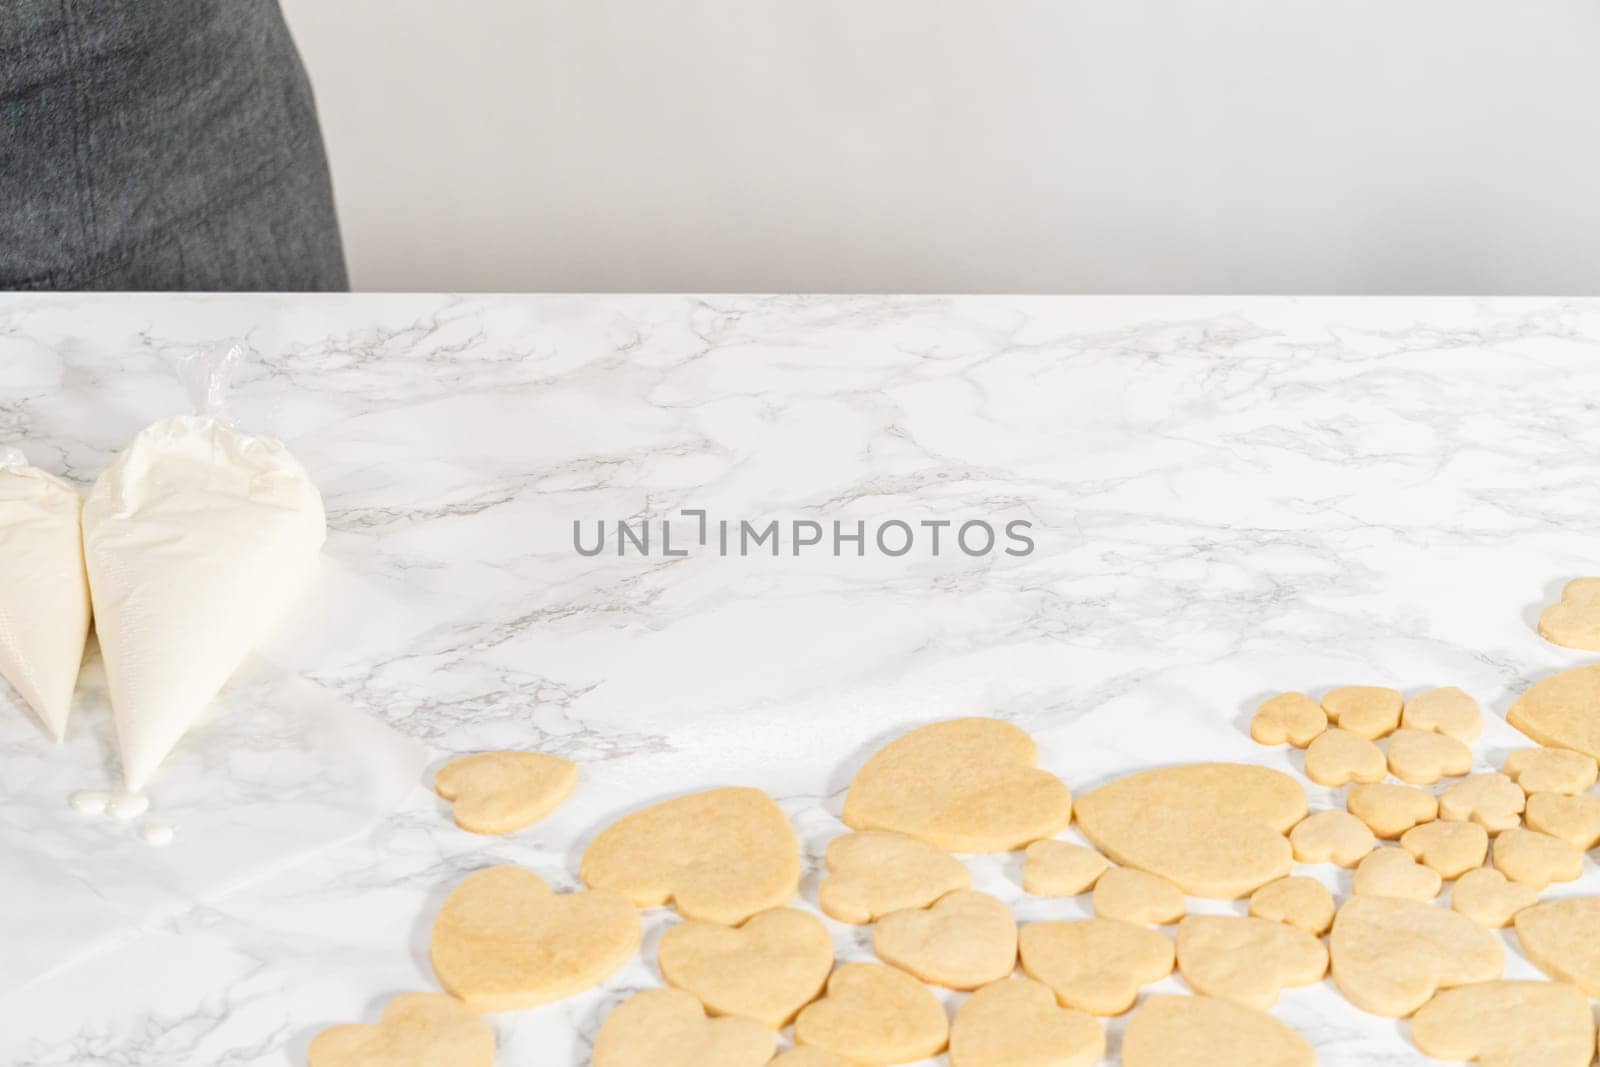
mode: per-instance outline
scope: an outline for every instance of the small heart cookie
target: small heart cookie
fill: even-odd
[[[837,1054],[855,1065],[883,1065],[910,1062],[938,1055],[948,1043],[949,1023],[944,1008],[930,990],[903,972],[883,964],[853,963],[838,967],[828,982],[826,996],[802,1009],[795,1023],[795,1040],[800,1045],[815,1046]]]
[[[1350,1003],[1365,1011],[1394,1019],[1409,1016],[1441,989],[1501,978],[1506,958],[1498,937],[1457,912],[1412,900],[1378,896],[1353,896],[1343,905],[1335,919],[1329,942],[1331,969],[1335,984]]]
[[[1563,647],[1600,652],[1600,578],[1574,578],[1564,586],[1559,602],[1546,607],[1540,615],[1537,629],[1541,636],[1552,643]]]
[[[1529,796],[1525,813],[1528,828],[1563,839],[1583,851],[1588,851],[1600,844],[1600,798],[1592,795],[1570,796],[1554,793],[1536,793]]]
[[[702,919],[727,925],[739,923],[758,912],[786,905],[798,891],[800,868],[798,843],[783,810],[765,793],[753,788],[734,787],[709,790],[671,799],[625,817],[603,830],[583,853],[579,874],[587,886],[618,891],[639,907],[659,906],[671,901],[685,918]]]
[[[1176,958],[1172,941],[1161,933],[1142,926],[1113,919],[1096,918],[1082,921],[1057,921],[1027,924],[1019,933],[1019,953],[1024,972],[1052,988],[1061,1004],[1101,1016],[1120,1015],[1132,1007],[1141,988],[1170,975]]]
[[[1466,744],[1446,734],[1404,727],[1392,733],[1387,744],[1387,757],[1390,773],[1402,781],[1416,785],[1431,785],[1446,777],[1456,777],[1468,774],[1472,766],[1472,753]]]
[[[1545,746],[1570,749],[1600,760],[1600,716],[1595,709],[1600,706],[1600,663],[1559,672],[1536,683],[1523,693],[1507,713],[1508,723]]]
[[[1524,791],[1505,775],[1497,772],[1471,775],[1447,788],[1438,798],[1439,818],[1451,821],[1470,821],[1481,825],[1492,835],[1519,825],[1526,801]]]
[[[483,869],[468,877],[447,897],[434,922],[429,952],[435,973],[446,990],[479,1012],[516,1011],[560,999],[593,987],[628,961],[641,941],[641,925],[636,911],[622,895],[602,890],[557,895],[537,874],[517,867],[505,866]]]
[[[873,948],[878,957],[928,983],[958,990],[971,990],[1011,974],[1016,964],[1018,929],[1007,906],[989,894],[960,889],[945,896],[927,909],[910,909],[892,913],[877,922],[873,937]]]
[[[1435,871],[1444,879],[1455,879],[1467,872],[1481,866],[1487,856],[1489,839],[1483,827],[1475,823],[1434,821],[1419,825],[1405,832],[1400,839],[1400,844],[1414,859]]]
[[[1376,847],[1376,839],[1371,829],[1362,821],[1346,811],[1328,810],[1312,814],[1295,826],[1289,836],[1295,860],[1305,863],[1318,863],[1329,862],[1348,868],[1355,866]]]
[[[1363,686],[1348,686],[1332,690],[1322,698],[1322,707],[1329,721],[1348,731],[1370,740],[1375,740],[1391,733],[1399,724],[1405,701],[1398,691],[1385,687]]]
[[[1567,984],[1535,981],[1495,981],[1443,991],[1418,1011],[1411,1024],[1411,1038],[1421,1052],[1435,1059],[1476,1062],[1483,1067],[1589,1067],[1596,1049],[1596,1025],[1586,998],[1580,990]]]
[[[675,989],[649,989],[628,999],[612,1010],[596,1034],[591,1067],[765,1067],[772,1058],[777,1035],[759,1023],[743,1017],[708,1018],[701,1004],[691,994]]]
[[[1492,859],[1494,867],[1510,879],[1541,890],[1553,882],[1570,882],[1582,877],[1584,853],[1572,843],[1552,835],[1522,828],[1514,828],[1501,833],[1495,840]]]
[[[668,984],[694,994],[713,1015],[743,1015],[776,1030],[788,1024],[799,1010],[820,995],[834,964],[833,940],[822,922],[811,914],[786,907],[759,913],[737,928],[699,921],[688,921],[672,927],[663,935],[657,956],[661,972]]]
[[[1482,734],[1482,713],[1477,701],[1458,687],[1444,687],[1422,693],[1407,702],[1402,717],[1402,723],[1405,727],[1445,734],[1467,744],[1475,742]]]
[[[1500,872],[1492,868],[1477,868],[1461,875],[1453,888],[1451,908],[1487,928],[1498,929],[1509,926],[1518,913],[1538,903],[1538,892],[1529,886],[1510,881]]]
[[[1025,977],[997,981],[978,990],[960,1007],[951,1026],[949,1056],[951,1067],[1089,1067],[1103,1059],[1107,1045],[1101,1025],[1091,1015],[1059,1007],[1050,989]]]
[[[1434,820],[1438,817],[1439,802],[1431,793],[1408,786],[1384,783],[1358,785],[1351,788],[1347,797],[1347,810],[1365,823],[1380,839],[1395,840],[1417,825]]]
[[[1198,994],[1217,997],[1265,1012],[1275,1005],[1282,989],[1320,982],[1328,968],[1328,952],[1316,936],[1296,927],[1259,918],[1218,915],[1190,915],[1179,924],[1176,939],[1177,969],[1191,988]]]
[[[453,816],[458,826],[472,833],[497,835],[515,832],[547,816],[571,794],[578,780],[578,767],[570,761],[556,756],[534,752],[501,751],[476,754],[451,761],[438,771],[433,786],[440,797],[453,803]]]
[[[1540,747],[1515,750],[1508,755],[1504,764],[1504,772],[1528,794],[1540,793],[1583,794],[1595,785],[1600,768],[1595,759],[1582,753],[1564,749]]]
[[[1517,913],[1514,922],[1519,943],[1531,961],[1549,977],[1576,985],[1590,997],[1600,999],[1600,897],[1586,896],[1537,904]]]
[[[1319,936],[1331,927],[1336,908],[1331,892],[1320,882],[1305,876],[1290,876],[1264,886],[1250,897],[1249,914],[1254,917],[1288,924]]]
[[[1130,1020],[1122,1044],[1122,1067],[1315,1067],[1316,1056],[1312,1046],[1294,1030],[1268,1014],[1230,1002],[1203,996],[1167,996],[1151,996]]]
[[[1267,699],[1255,711],[1251,725],[1251,738],[1260,744],[1271,745],[1289,744],[1297,748],[1304,748],[1328,727],[1328,718],[1320,705],[1305,694],[1297,692],[1284,692]]]
[[[1407,851],[1396,848],[1383,848],[1373,852],[1358,865],[1353,882],[1352,894],[1365,896],[1394,897],[1418,901],[1430,901],[1437,897],[1443,885],[1440,873],[1417,863]]]
[[[1071,897],[1088,891],[1109,868],[1109,861],[1092,848],[1054,839],[1045,839],[1031,844],[1026,848],[1022,883],[1025,891],[1034,895],[1050,897]]]
[[[307,1067],[494,1067],[495,1045],[493,1030],[474,1012],[453,997],[435,993],[409,993],[390,1000],[378,1024],[347,1024],[326,1029],[313,1039],[307,1051]]]
[[[1120,867],[1107,870],[1097,883],[1092,898],[1093,911],[1097,916],[1148,925],[1163,925],[1177,922],[1186,913],[1187,905],[1182,891],[1168,879],[1131,868]]]
[[[825,859],[829,872],[818,885],[819,905],[824,913],[842,922],[863,925],[894,911],[927,906],[947,893],[971,887],[972,879],[969,870],[953,856],[924,842],[901,834],[876,831],[863,831],[834,838],[827,847]]]
[[[1332,728],[1317,737],[1306,749],[1304,765],[1306,776],[1318,784],[1331,788],[1338,788],[1350,782],[1368,783],[1379,782],[1387,775],[1387,763],[1383,751],[1369,739],[1342,728]]]
[[[967,718],[932,724],[908,733],[879,750],[860,768],[848,791],[843,810],[843,822],[855,830],[887,830],[907,834],[949,851],[979,853],[1010,851],[1059,832],[1071,821],[1072,799],[1067,787],[1056,777],[1038,767],[1037,745],[1022,729],[996,718]]]

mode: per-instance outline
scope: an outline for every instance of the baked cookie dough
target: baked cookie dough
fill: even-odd
[[[1370,740],[1375,740],[1389,734],[1399,725],[1405,701],[1398,691],[1386,687],[1364,686],[1348,686],[1332,690],[1322,698],[1322,707],[1329,721],[1348,731]]]
[[[1473,758],[1470,748],[1464,743],[1446,734],[1403,727],[1389,737],[1386,754],[1390,773],[1401,781],[1416,785],[1432,785],[1444,778],[1464,776],[1471,771]]]
[[[1331,728],[1316,738],[1307,748],[1304,763],[1306,775],[1317,784],[1336,789],[1351,782],[1366,783],[1381,782],[1388,774],[1385,754],[1373,741],[1353,732],[1340,728]]]
[[[1538,903],[1538,891],[1524,884],[1510,881],[1498,870],[1486,867],[1468,871],[1459,877],[1452,891],[1451,907],[1489,930],[1508,927],[1519,912]]]
[[[1588,795],[1574,796],[1552,793],[1535,793],[1528,797],[1525,816],[1528,828],[1563,839],[1585,853],[1600,844],[1600,796]]]
[[[1185,914],[1187,907],[1182,891],[1167,879],[1132,868],[1118,867],[1106,871],[1097,882],[1091,899],[1095,915],[1102,917],[1149,925],[1163,925],[1177,922]]]
[[[578,780],[578,766],[565,758],[536,752],[502,751],[465,756],[447,763],[435,776],[434,785],[439,796],[453,804],[453,816],[458,826],[472,833],[496,835],[512,833],[544,818],[570,795]]]
[[[1570,882],[1582,877],[1583,852],[1570,842],[1548,834],[1522,828],[1514,828],[1501,833],[1495,840],[1492,857],[1493,866],[1510,879],[1541,890],[1553,882]]]
[[[829,979],[826,995],[801,1011],[795,1023],[796,1044],[825,1049],[856,1065],[882,1065],[906,1063],[938,1055],[946,1046],[950,1026],[942,1004],[927,987],[895,968],[879,964],[853,963],[840,966]]]
[[[818,888],[820,910],[839,921],[860,925],[901,909],[925,907],[951,891],[971,888],[971,872],[955,857],[922,841],[900,834],[876,831],[863,831],[834,838],[827,847],[825,861],[829,872],[821,881]]]
[[[555,894],[539,876],[519,867],[501,866],[478,871],[461,882],[445,900],[435,920],[430,939],[430,959],[442,987],[480,1013],[521,1010],[570,996],[596,985],[628,961],[641,942],[641,925],[637,912],[624,896],[608,890]]]
[[[1419,901],[1430,901],[1437,897],[1442,887],[1442,879],[1438,872],[1417,863],[1406,850],[1395,848],[1381,848],[1366,857],[1357,868],[1353,883],[1353,894],[1361,896],[1393,897]]]
[[[1319,936],[1331,927],[1336,908],[1331,892],[1317,880],[1304,876],[1290,876],[1264,886],[1252,895],[1249,902],[1249,914],[1254,917],[1288,924]]]
[[[1554,644],[1564,647],[1592,651],[1600,651],[1600,578],[1589,577],[1573,579],[1564,586],[1559,602],[1546,607],[1539,617],[1538,631],[1542,637]]]
[[[307,1067],[494,1067],[495,1043],[493,1030],[476,1013],[453,997],[437,993],[408,993],[390,1000],[377,1024],[349,1024],[332,1027],[316,1035],[307,1051]]]
[[[1389,783],[1360,784],[1351,788],[1347,797],[1347,809],[1369,827],[1377,837],[1387,840],[1397,839],[1413,827],[1433,820],[1438,816],[1439,802],[1431,793],[1413,787]]]
[[[1504,968],[1504,951],[1497,937],[1462,914],[1417,901],[1378,896],[1353,896],[1337,912],[1329,942],[1331,970],[1336,986],[1353,1005],[1367,1012],[1396,1019],[1409,1016],[1441,990],[1501,978]]]
[[[1264,1011],[1274,1007],[1283,988],[1310,985],[1323,979],[1328,967],[1328,953],[1319,938],[1297,927],[1260,918],[1220,915],[1190,915],[1179,924],[1176,939],[1177,969],[1191,989],[1199,994],[1216,997]]]
[[[1540,747],[1515,750],[1507,756],[1503,771],[1528,794],[1551,793],[1578,795],[1586,792],[1596,784],[1598,766],[1595,759],[1585,754],[1567,749]]]
[[[588,887],[618,891],[640,908],[673,903],[684,917],[734,925],[757,913],[787,904],[798,891],[800,868],[798,843],[784,813],[767,794],[757,789],[736,787],[709,790],[671,799],[627,816],[610,825],[595,838],[582,857],[579,874]]]
[[[1069,824],[1072,813],[1072,795],[1058,778],[1038,766],[1037,745],[1027,733],[1006,721],[989,718],[966,718],[931,724],[903,735],[874,754],[858,771],[844,800],[843,821],[853,829],[898,831],[953,852],[983,853],[1009,851],[1052,836]]]
[[[669,928],[660,941],[658,960],[663,979],[670,985],[692,994],[713,1014],[749,1017],[776,1031],[789,1023],[800,1009],[820,995],[834,964],[833,942],[825,924],[809,913],[785,907],[759,913],[738,927],[691,920]]]
[[[1600,664],[1592,664],[1558,673],[1532,685],[1514,704],[1506,716],[1512,725],[1543,745],[1574,750],[1600,761]]]
[[[765,1067],[772,1058],[777,1036],[762,1024],[742,1017],[708,1018],[700,1002],[691,994],[675,989],[650,989],[630,997],[611,1012],[596,1034],[591,1067]]]
[[[1470,821],[1482,826],[1492,835],[1519,826],[1527,798],[1521,788],[1505,775],[1497,772],[1471,775],[1451,786],[1438,796],[1439,818],[1450,821]]]
[[[853,1067],[847,1061],[831,1052],[815,1047],[800,1046],[790,1049],[771,1061],[768,1067]]]
[[[1293,858],[1285,833],[1306,815],[1305,789],[1292,777],[1268,768],[1245,764],[1204,763],[1138,772],[1112,781],[1081,798],[1076,810],[1079,827],[1102,852],[1116,862],[1162,876],[1190,895],[1235,900],[1290,872]]]
[[[1022,880],[1024,890],[1030,894],[1048,897],[1068,897],[1078,895],[1092,888],[1109,867],[1109,861],[1092,848],[1054,839],[1033,842],[1026,848]]]
[[[1097,918],[1080,921],[1057,921],[1027,924],[1020,930],[1019,943],[1021,966],[1028,975],[1050,987],[1061,1004],[1099,1016],[1120,1015],[1132,1007],[1142,987],[1167,977],[1173,970],[1175,959],[1174,943],[1164,935],[1146,927],[1114,919]]]
[[[1251,725],[1251,738],[1260,744],[1271,745],[1289,744],[1297,748],[1304,748],[1327,728],[1328,722],[1327,716],[1320,705],[1305,694],[1297,692],[1285,692],[1267,699],[1255,710]]]
[[[1347,811],[1328,810],[1311,814],[1294,827],[1289,836],[1295,860],[1304,863],[1331,863],[1347,868],[1355,866],[1376,847],[1376,838],[1369,826]]]
[[[1581,991],[1568,984],[1537,981],[1495,981],[1446,990],[1418,1010],[1411,1024],[1411,1038],[1421,1052],[1436,1059],[1473,1062],[1485,1067],[1589,1067],[1596,1051],[1596,1025],[1587,1000]]]
[[[1477,823],[1434,821],[1419,825],[1405,832],[1400,839],[1401,846],[1417,861],[1437,872],[1443,879],[1452,880],[1473,869],[1482,866],[1487,856],[1489,840],[1487,831]]]
[[[1471,744],[1480,738],[1483,732],[1481,708],[1475,699],[1457,687],[1443,687],[1421,693],[1406,703],[1402,717],[1402,726],[1448,735],[1466,744]]]
[[[950,1029],[949,1061],[952,1067],[1090,1067],[1105,1057],[1106,1037],[1097,1019],[1085,1013],[1060,1007],[1047,987],[1026,978],[1010,978],[984,986],[967,999],[958,1010]]]
[[[969,890],[960,890],[947,894],[929,908],[898,911],[878,920],[873,932],[873,950],[881,959],[927,983],[957,990],[970,990],[1011,975],[1017,960],[1018,928],[1006,904],[990,895]]]
[[[1152,996],[1131,1017],[1122,1044],[1122,1067],[1315,1067],[1316,1057],[1312,1045],[1287,1025],[1268,1014],[1224,1000],[1202,996]]]
[[[1575,984],[1589,997],[1600,999],[1600,897],[1586,896],[1537,904],[1519,912],[1514,920],[1517,937],[1525,953],[1540,970],[1554,979]]]

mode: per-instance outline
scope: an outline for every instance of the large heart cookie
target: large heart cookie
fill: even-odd
[[[776,1034],[753,1020],[737,1017],[708,1019],[700,1003],[691,995],[676,989],[651,989],[633,996],[611,1012],[596,1035],[591,1067],[763,1067],[772,1059]]]
[[[746,1016],[778,1030],[820,994],[834,963],[832,939],[822,922],[807,912],[782,908],[756,914],[739,928],[692,920],[670,928],[661,939],[658,962],[664,979],[671,985],[693,993],[713,1014]]]
[[[1506,957],[1497,937],[1461,914],[1429,904],[1392,897],[1354,896],[1337,913],[1329,942],[1331,969],[1336,986],[1359,1009],[1391,1018],[1407,1017],[1441,989],[1501,978]]]
[[[605,890],[556,895],[538,875],[518,867],[504,866],[482,870],[468,877],[448,896],[435,920],[429,950],[434,970],[444,988],[476,1010],[490,1012],[520,1010],[563,998],[594,986],[628,961],[642,940],[638,913],[622,895]]]
[[[931,724],[900,737],[873,755],[856,774],[845,799],[842,819],[855,830],[879,829],[904,833],[949,851],[978,853],[1010,851],[1054,834],[1071,822],[1072,798],[1065,784],[1039,767],[1036,744],[1022,729],[1001,720],[985,718],[967,718]]]
[[[946,895],[928,909],[908,909],[885,916],[875,926],[872,948],[881,959],[931,984],[959,990],[971,990],[1011,974],[1016,964],[1018,929],[1007,905],[990,895],[969,890],[959,890]]]
[[[1328,952],[1316,936],[1296,927],[1259,918],[1218,915],[1190,915],[1179,924],[1176,941],[1177,968],[1194,992],[1224,999],[1263,1011],[1273,1008],[1282,989],[1320,982],[1328,968]]]
[[[1507,716],[1509,723],[1543,745],[1575,750],[1600,761],[1600,663],[1559,672],[1533,685],[1514,703]]]
[[[549,814],[569,796],[578,781],[578,769],[571,761],[555,756],[534,752],[503,751],[477,754],[456,759],[445,765],[435,776],[435,790],[443,799],[453,802],[453,815],[458,827],[480,834],[507,834],[522,829]]]
[[[399,996],[388,1003],[378,1024],[350,1024],[333,1027],[318,1034],[307,1049],[307,1067],[494,1067],[495,1045],[493,1030],[473,1011],[451,996],[435,993],[412,993]]]
[[[955,857],[922,841],[895,833],[867,831],[842,835],[829,842],[825,859],[829,872],[818,885],[818,902],[827,915],[847,923],[864,924],[897,910],[925,907],[951,891],[970,888],[972,880],[969,870]]]
[[[951,1027],[949,1059],[952,1067],[1087,1067],[1102,1060],[1107,1045],[1100,1024],[1088,1014],[1059,1007],[1050,990],[1031,979],[1018,978],[998,981],[979,989],[960,1007]]]
[[[1307,803],[1304,788],[1290,776],[1267,768],[1243,764],[1208,763],[1143,771],[1113,781],[1081,798],[1075,810],[1081,830],[1109,857],[1122,864],[1163,876],[1190,895],[1228,900],[1246,896],[1262,885],[1289,873],[1294,857],[1285,833],[1305,816]]]
[[[1590,997],[1600,999],[1600,897],[1586,896],[1538,904],[1518,912],[1514,921],[1518,940],[1527,956],[1548,976],[1577,985]]]
[[[1570,580],[1564,587],[1560,601],[1545,608],[1539,618],[1538,631],[1546,640],[1563,647],[1600,652],[1600,578],[1589,577]]]
[[[1590,1067],[1596,1047],[1596,1025],[1584,993],[1569,984],[1533,981],[1495,981],[1446,990],[1421,1008],[1412,1021],[1411,1036],[1418,1049],[1434,1059],[1477,1062],[1482,1067]]]
[[[1240,1005],[1210,997],[1155,996],[1148,999],[1129,1021],[1122,1045],[1122,1067],[1314,1067],[1317,1057],[1311,1045],[1292,1029],[1272,1016]]]
[[[928,988],[897,969],[880,964],[854,963],[841,966],[828,981],[826,996],[803,1009],[796,1020],[794,1032],[797,1043],[829,1050],[853,1064],[868,1065],[900,1064],[935,1056],[947,1046],[949,1023],[944,1008]]]
[[[1063,1005],[1101,1016],[1119,1015],[1131,1008],[1141,988],[1168,976],[1174,967],[1173,941],[1157,931],[1120,920],[1097,918],[1083,921],[1057,921],[1027,924],[1019,933],[1019,953],[1024,972],[1050,987]]]
[[[798,843],[784,813],[765,792],[751,788],[723,788],[677,797],[625,817],[600,832],[583,855],[579,873],[588,887],[616,890],[642,908],[673,902],[682,916],[726,924],[740,923],[755,913],[787,904],[797,892],[800,872]]]

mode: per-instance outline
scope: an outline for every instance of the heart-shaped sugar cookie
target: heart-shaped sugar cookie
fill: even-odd
[[[1506,715],[1510,724],[1543,745],[1574,750],[1600,761],[1600,701],[1600,664],[1591,664],[1557,673],[1536,683],[1522,694]]]
[[[1406,727],[1393,732],[1388,741],[1386,753],[1390,772],[1399,780],[1416,785],[1431,785],[1446,777],[1456,777],[1468,774],[1472,766],[1472,752],[1464,742],[1445,734]]]
[[[429,957],[444,989],[482,1013],[519,1010],[567,997],[594,986],[627,962],[641,942],[641,927],[637,912],[621,894],[603,890],[556,895],[538,875],[518,867],[504,866],[482,870],[468,877],[448,896],[437,915],[431,937]]]
[[[833,838],[826,849],[826,862],[829,872],[818,885],[818,901],[823,912],[839,921],[863,925],[897,910],[925,907],[951,891],[971,888],[971,874],[959,860],[940,849],[906,835],[877,831],[864,831]]]
[[[1317,737],[1306,749],[1304,764],[1306,776],[1318,784],[1335,789],[1351,782],[1372,783],[1381,781],[1387,774],[1387,762],[1383,751],[1371,740],[1351,731],[1333,727]]]
[[[1328,955],[1319,938],[1297,927],[1257,918],[1217,915],[1190,915],[1179,924],[1176,939],[1177,968],[1194,992],[1220,998],[1263,1011],[1274,1007],[1282,988],[1307,985],[1320,981],[1327,971]]]
[[[1263,702],[1254,713],[1251,725],[1251,736],[1257,743],[1268,745],[1289,744],[1297,748],[1304,748],[1328,727],[1327,715],[1318,703],[1301,692],[1284,692],[1276,695]]]
[[[307,1051],[307,1067],[494,1067],[495,1045],[493,1030],[473,1011],[453,997],[436,993],[412,993],[396,997],[385,1007],[379,1024],[344,1024],[323,1031],[313,1039]]]
[[[435,790],[443,799],[453,802],[453,816],[458,826],[470,832],[495,835],[515,832],[547,816],[569,796],[578,781],[578,769],[569,759],[536,752],[502,751],[476,754],[453,760],[440,769],[435,778]]]
[[[854,963],[839,967],[829,979],[826,996],[804,1008],[796,1019],[794,1032],[797,1044],[828,1050],[856,1065],[900,1064],[935,1056],[947,1046],[949,1023],[944,1008],[928,988],[898,969],[880,964]]]
[[[1322,707],[1329,721],[1368,740],[1375,740],[1389,734],[1399,725],[1404,703],[1402,695],[1392,688],[1369,686],[1349,686],[1332,690],[1322,698]]]
[[[1517,749],[1508,755],[1504,764],[1504,772],[1530,796],[1536,793],[1583,794],[1595,785],[1600,768],[1595,759],[1585,754],[1566,749],[1542,747]]]
[[[1493,866],[1510,879],[1542,890],[1553,882],[1570,882],[1582,877],[1584,852],[1568,841],[1548,834],[1522,828],[1513,828],[1502,833],[1495,840],[1492,858]]]
[[[1319,937],[1331,927],[1336,908],[1331,892],[1319,882],[1306,876],[1290,876],[1264,886],[1250,897],[1249,914],[1254,917],[1292,925]]]
[[[1025,978],[999,980],[976,991],[959,1009],[951,1027],[949,1056],[951,1067],[1088,1067],[1103,1059],[1107,1042],[1099,1022],[1085,1013],[1059,1007],[1049,988]]]
[[[1289,836],[1295,860],[1304,863],[1333,863],[1341,867],[1354,867],[1377,846],[1375,835],[1365,823],[1347,811],[1327,810],[1309,815],[1292,829]]]
[[[1382,896],[1353,896],[1343,905],[1335,919],[1329,942],[1331,969],[1336,986],[1351,1003],[1365,1011],[1394,1019],[1409,1016],[1442,989],[1501,978],[1506,958],[1498,937],[1459,913],[1416,901]]]
[[[1594,1058],[1597,1026],[1583,992],[1568,984],[1536,981],[1495,981],[1446,990],[1421,1008],[1412,1021],[1411,1036],[1418,1049],[1434,1059],[1475,1062],[1484,1067],[1589,1067]]]
[[[1317,1057],[1311,1045],[1290,1027],[1268,1014],[1230,1002],[1206,996],[1153,996],[1132,1016],[1122,1041],[1122,1067],[1315,1067]]]
[[[800,872],[798,842],[783,812],[766,793],[756,789],[737,787],[710,790],[672,799],[627,816],[604,829],[587,848],[580,865],[580,876],[589,887],[616,890],[640,907],[658,906],[671,901],[684,917],[728,924],[739,923],[756,913],[787,904],[797,892]]]
[[[825,925],[809,913],[783,908],[759,913],[737,928],[693,920],[671,927],[662,938],[658,958],[663,978],[671,985],[694,994],[712,1014],[746,1016],[776,1030],[789,1023],[797,1012],[820,994],[834,963],[833,943]]]
[[[1600,897],[1585,896],[1537,904],[1517,913],[1514,921],[1518,940],[1526,954],[1544,973],[1557,980],[1573,983],[1592,998],[1600,999]]]
[[[1518,826],[1527,799],[1521,788],[1505,775],[1498,773],[1484,773],[1470,776],[1450,786],[1438,798],[1439,818],[1450,821],[1471,821],[1483,826],[1491,836]]]
[[[880,958],[930,984],[961,990],[971,990],[1011,974],[1016,964],[1018,929],[1007,905],[990,895],[969,890],[959,890],[946,895],[929,908],[897,911],[879,920],[874,930],[873,949]]]
[[[1489,838],[1486,829],[1475,823],[1436,820],[1419,825],[1405,832],[1400,839],[1400,844],[1413,858],[1436,872],[1444,879],[1454,879],[1482,865],[1487,855]]]
[[[591,1067],[765,1067],[772,1058],[777,1035],[754,1020],[738,1017],[708,1018],[696,997],[676,989],[650,989],[629,998],[610,1013],[596,1035]]]
[[[1470,745],[1481,736],[1483,732],[1481,707],[1473,697],[1457,687],[1443,687],[1419,694],[1406,703],[1402,716],[1402,723],[1405,727],[1444,734]]]
[[[1397,848],[1383,848],[1375,851],[1365,858],[1357,868],[1353,883],[1352,891],[1354,895],[1390,897],[1419,901],[1430,901],[1437,897],[1442,887],[1442,878],[1437,871],[1417,863],[1408,851]]]
[[[1170,881],[1157,875],[1127,867],[1118,867],[1107,871],[1097,882],[1092,897],[1094,915],[1142,924],[1164,925],[1177,922],[1186,912],[1187,904],[1182,891]]]
[[[1174,967],[1174,943],[1164,935],[1146,927],[1113,919],[1096,918],[1087,920],[1032,923],[1022,927],[1019,936],[1019,954],[1024,972],[1053,989],[1061,1004],[1101,1016],[1120,1015],[1132,1007],[1142,987],[1168,976]]]
[[[1389,783],[1358,784],[1351,788],[1347,797],[1347,810],[1365,823],[1379,838],[1387,840],[1397,839],[1414,826],[1434,820],[1438,814],[1438,801],[1431,793],[1414,787]]]
[[[1521,911],[1538,903],[1538,892],[1529,886],[1509,880],[1500,872],[1491,868],[1477,868],[1466,872],[1460,876],[1452,890],[1451,908],[1490,930],[1508,926]]]
[[[1109,862],[1092,848],[1060,840],[1048,839],[1032,843],[1026,848],[1022,884],[1028,894],[1050,897],[1076,896],[1092,888],[1109,867]]]
[[[859,769],[846,796],[842,818],[853,830],[887,830],[907,834],[949,851],[977,853],[1010,851],[1054,834],[1071,822],[1071,793],[1059,779],[1038,767],[1037,747],[1031,737],[1013,724],[991,718],[967,718],[931,724],[906,734],[879,750]]]
[[[1564,647],[1592,651],[1600,651],[1600,578],[1589,577],[1570,580],[1564,587],[1560,600],[1544,609],[1539,618],[1538,631],[1548,641]]]
[[[1586,852],[1600,844],[1600,797],[1592,795],[1570,796],[1557,793],[1533,793],[1527,800],[1525,815],[1527,826],[1531,829],[1560,838]]]

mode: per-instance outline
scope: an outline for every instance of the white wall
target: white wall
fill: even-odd
[[[552,0],[283,0],[318,90],[355,285],[362,289],[904,291],[1600,292],[1600,3],[1584,0]]]

